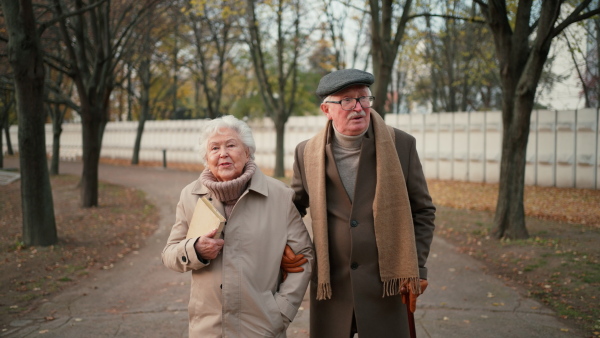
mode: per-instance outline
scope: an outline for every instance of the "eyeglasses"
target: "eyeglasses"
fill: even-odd
[[[340,104],[342,109],[345,110],[350,111],[355,109],[357,101],[361,106],[363,108],[368,108],[372,107],[373,102],[375,98],[374,96],[361,96],[363,97],[353,98],[346,98],[342,100],[338,101],[325,101],[325,103],[335,103]]]

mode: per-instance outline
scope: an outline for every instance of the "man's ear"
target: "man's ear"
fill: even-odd
[[[329,113],[329,105],[322,103],[320,106],[320,110],[326,115],[329,120],[331,120],[332,119]]]

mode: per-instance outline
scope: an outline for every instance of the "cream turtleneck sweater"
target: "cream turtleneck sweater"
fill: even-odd
[[[351,202],[353,202],[354,192],[360,156],[362,140],[367,130],[356,136],[350,136],[342,134],[336,130],[334,125],[334,134],[332,140],[332,149],[339,175],[346,191]]]

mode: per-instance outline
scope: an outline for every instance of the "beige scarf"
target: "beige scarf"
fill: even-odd
[[[413,293],[420,294],[419,274],[413,223],[409,200],[404,177],[399,158],[389,154],[397,154],[391,128],[389,130],[381,116],[371,109],[371,122],[374,128],[376,157],[376,171],[377,179],[373,207],[375,238],[377,243],[380,278],[383,284],[383,297],[399,294],[402,286],[410,288]],[[310,206],[317,260],[318,276],[317,300],[329,299],[333,296],[330,281],[326,195],[325,149],[328,132],[332,126],[329,120],[327,126],[307,143],[304,152],[304,164],[310,196]]]

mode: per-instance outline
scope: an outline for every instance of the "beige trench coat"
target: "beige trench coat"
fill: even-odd
[[[378,256],[373,223],[373,204],[376,181],[375,145],[372,124],[363,139],[361,150],[354,194],[354,203],[351,202],[339,176],[330,142],[331,129],[326,147],[326,194],[329,246],[330,271],[332,299],[316,301],[316,270],[311,285],[310,336],[314,338],[349,338],[354,312],[359,338],[399,337],[408,337],[407,312],[400,296],[383,297],[383,287],[379,274]],[[427,270],[425,266],[434,230],[435,208],[430,197],[420,161],[416,151],[415,138],[395,128],[395,145],[405,178],[412,211],[420,277],[427,280]],[[292,188],[296,191],[295,202],[301,213],[305,214],[308,206],[310,193],[306,181],[306,174],[304,166],[304,153],[306,141],[299,144],[296,149]]]
[[[176,211],[176,221],[171,231],[167,244],[162,253],[162,260],[165,266],[179,272],[192,271],[191,295],[189,305],[189,337],[285,337],[287,327],[294,318],[303,298],[311,275],[313,259],[313,248],[306,228],[293,202],[293,191],[281,182],[265,175],[257,169],[248,187],[236,204],[224,228],[224,246],[221,254],[214,260],[201,262],[194,249],[195,238],[187,240],[186,235],[197,200],[205,195],[217,209],[224,214],[223,204],[211,197],[210,191],[197,180],[185,187],[182,191]],[[303,265],[304,273],[290,273],[284,283],[280,283],[280,262],[286,243],[298,254],[304,254],[309,261]]]

